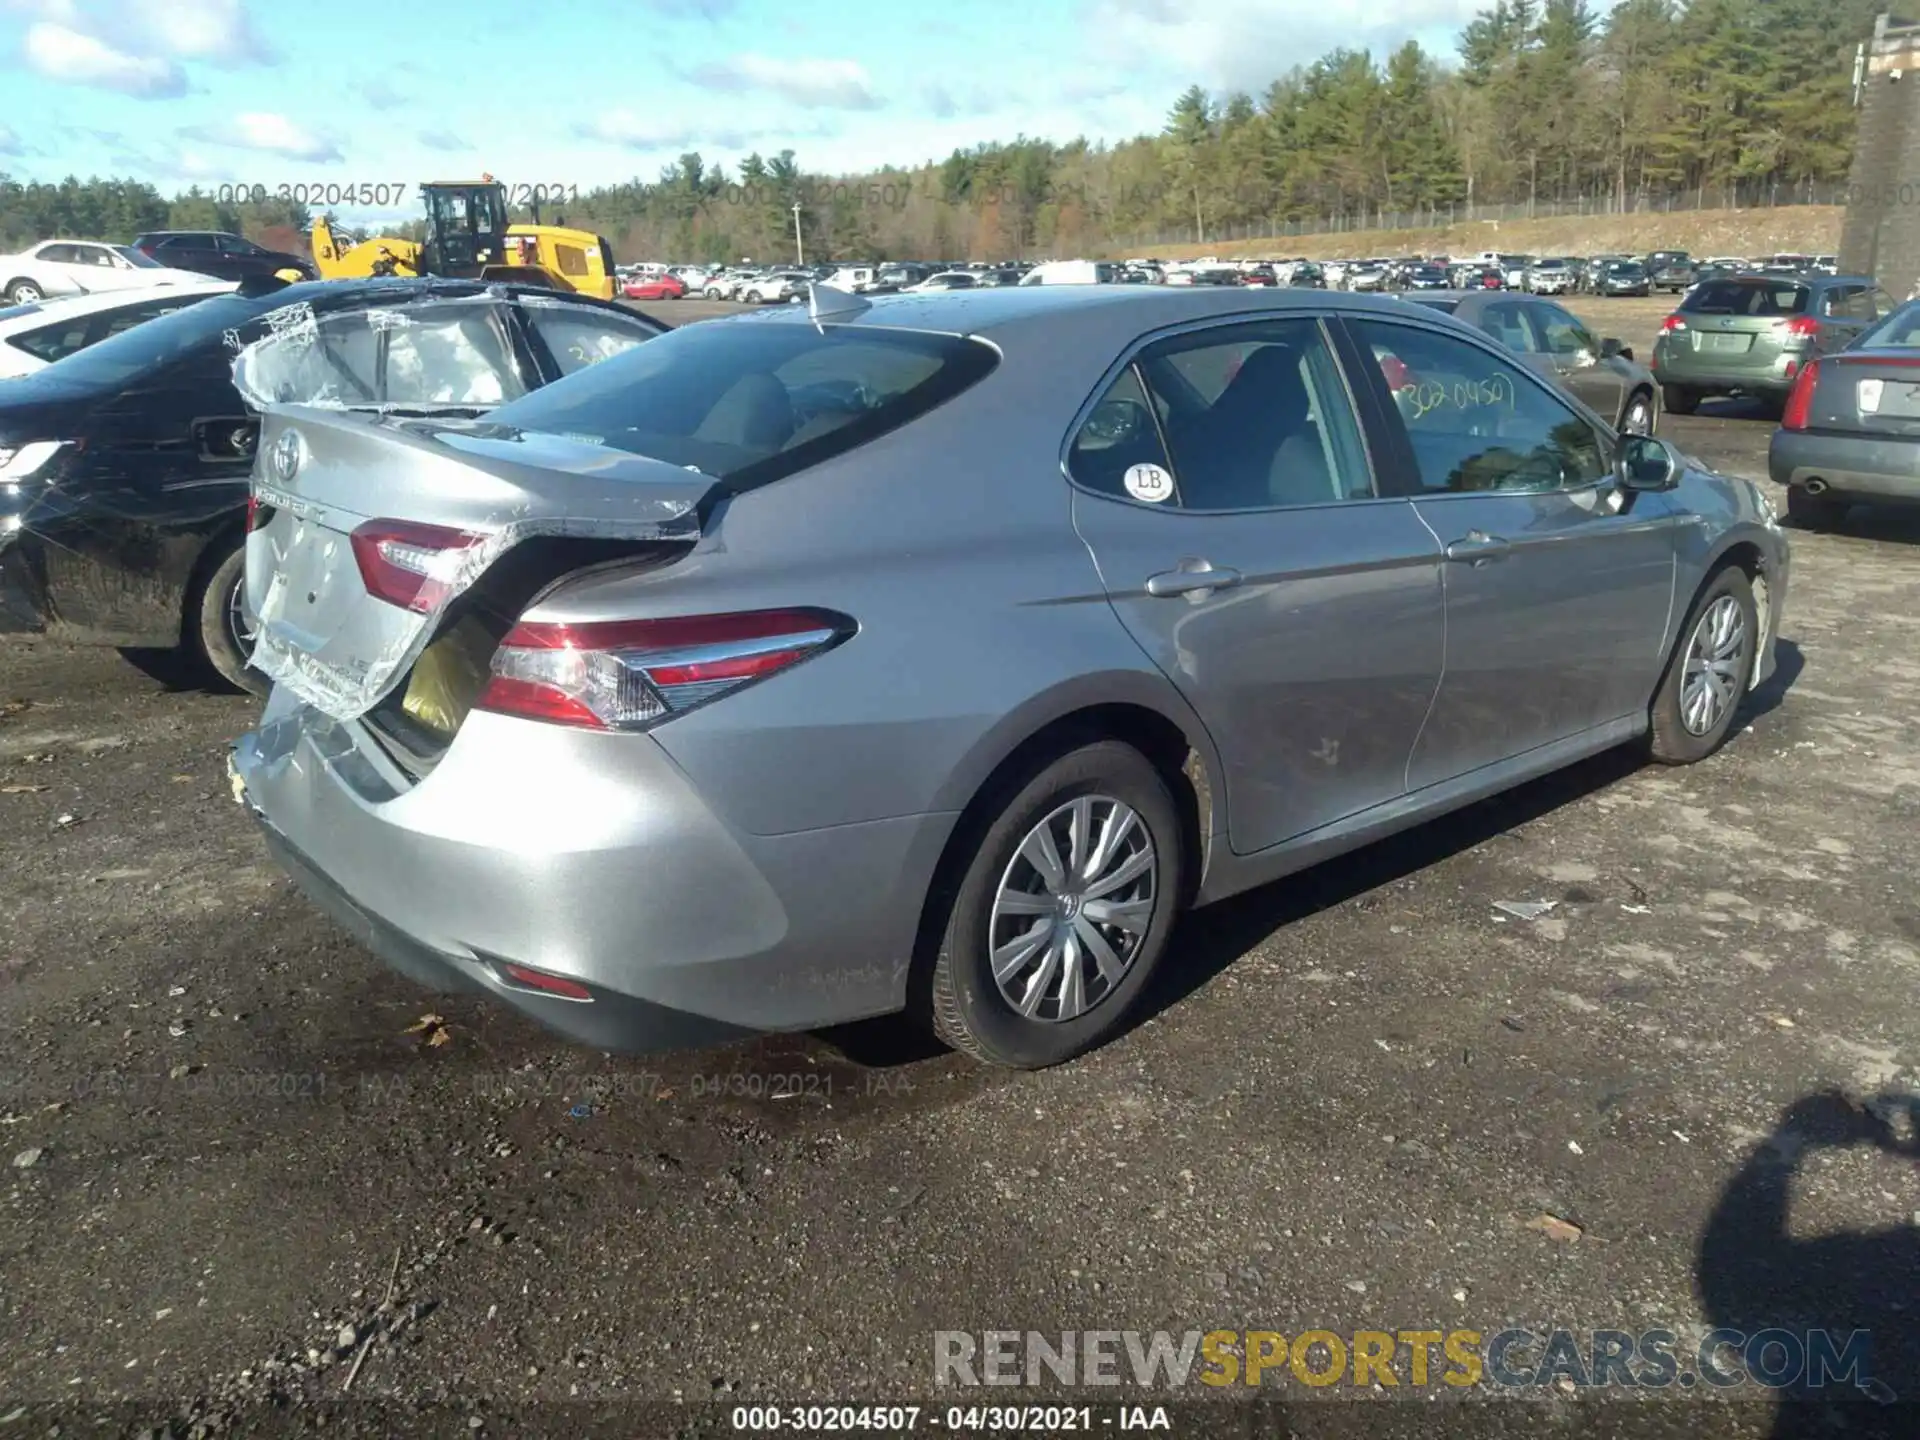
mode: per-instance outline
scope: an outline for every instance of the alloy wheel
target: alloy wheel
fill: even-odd
[[[991,970],[1001,995],[1017,1015],[1054,1024],[1077,1019],[1109,997],[1134,964],[1152,922],[1156,901],[1157,861],[1153,837],[1138,812],[1109,796],[1087,795],[1058,806],[1028,832],[1001,876],[988,929]]]
[[[243,601],[245,580],[244,571],[229,593],[225,608],[225,619],[228,632],[241,656],[250,656],[253,647],[256,633],[254,628],[247,625],[244,616]]]
[[[1643,397],[1636,397],[1629,405],[1621,426],[1622,433],[1638,435],[1651,435],[1653,427],[1651,403]]]
[[[1688,732],[1698,737],[1712,732],[1736,703],[1744,673],[1749,630],[1739,602],[1731,595],[1720,595],[1701,617],[1688,643],[1680,701],[1681,720]]]

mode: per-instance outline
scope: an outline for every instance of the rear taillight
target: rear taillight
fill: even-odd
[[[663,619],[579,624],[522,622],[509,632],[494,655],[491,678],[475,708],[546,722],[599,729],[638,730],[782,671],[837,644],[856,629],[848,618],[825,611],[793,609]]]
[[[1809,316],[1796,316],[1787,320],[1784,326],[1784,334],[1797,339],[1814,339],[1820,334],[1820,324],[1816,318]]]
[[[1663,333],[1671,333],[1686,329],[1686,321],[1680,314],[1671,314],[1663,320],[1661,328]]]
[[[1809,362],[1800,370],[1782,415],[1781,428],[1791,431],[1803,431],[1809,426],[1814,391],[1817,386],[1821,363],[1818,359]]]
[[[593,1002],[594,996],[587,987],[572,979],[518,964],[502,963],[495,966],[496,973],[505,983],[514,988],[581,1002]]]
[[[445,598],[469,549],[486,537],[445,527],[390,520],[374,520],[359,527],[350,535],[351,546],[366,589],[373,597],[418,613],[430,613]]]
[[[247,502],[246,521],[246,529],[249,534],[265,528],[270,521],[274,512],[274,507],[262,503],[257,495],[250,494]]]

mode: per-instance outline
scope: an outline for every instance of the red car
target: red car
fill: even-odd
[[[688,292],[685,283],[677,277],[669,274],[637,276],[627,281],[621,291],[626,298],[638,300],[677,300],[685,297]]]

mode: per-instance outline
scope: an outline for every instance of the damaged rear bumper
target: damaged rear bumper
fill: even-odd
[[[776,836],[748,835],[725,823],[652,737],[596,734],[474,713],[430,773],[415,783],[381,774],[381,749],[361,721],[331,722],[278,686],[259,727],[238,741],[231,759],[234,794],[261,823],[271,850],[311,900],[395,969],[435,989],[481,990],[578,1043],[630,1053],[713,1044],[750,1033],[808,1029],[900,1010],[926,882],[954,817],[913,816]],[[512,966],[586,988],[590,999],[534,993]],[[874,896],[872,908],[844,905],[847,892]]]

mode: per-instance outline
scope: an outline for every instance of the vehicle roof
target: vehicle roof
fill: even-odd
[[[184,235],[222,235],[243,238],[238,233],[212,227],[197,229],[164,229],[144,231],[134,238],[165,237]]]
[[[973,336],[991,342],[1029,339],[1032,332],[1046,333],[1049,343],[1083,344],[1116,352],[1140,334],[1185,322],[1235,316],[1252,319],[1331,310],[1389,318],[1406,315],[1406,302],[1397,297],[1245,286],[1201,287],[1088,284],[967,289],[930,296],[903,294],[870,297],[868,309],[828,323]],[[807,306],[792,305],[713,322],[723,324],[811,324]]]
[[[318,313],[384,304],[402,304],[430,298],[460,298],[490,295],[513,301],[539,297],[616,310],[627,316],[638,312],[598,298],[538,285],[431,277],[372,277],[351,279],[298,282],[261,295],[278,303],[267,308],[298,304],[309,305]]]

